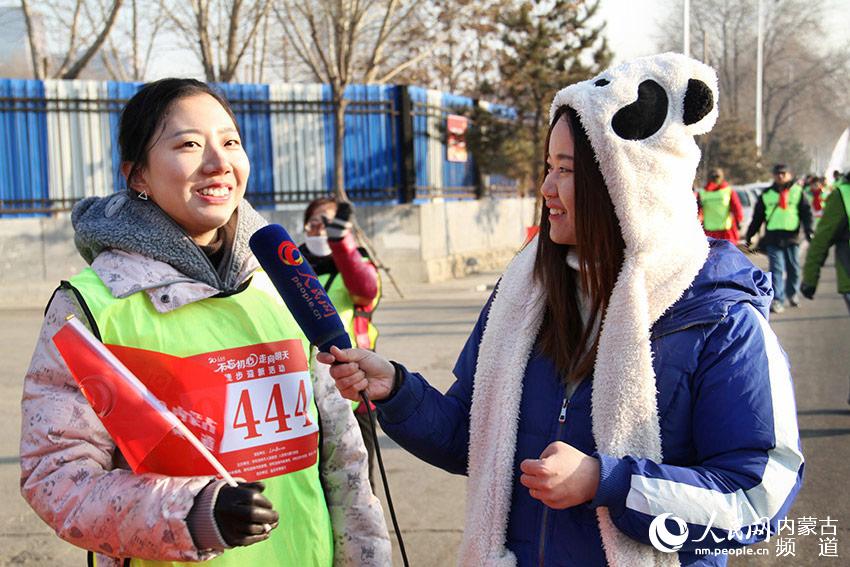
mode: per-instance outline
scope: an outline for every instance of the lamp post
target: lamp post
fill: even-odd
[[[756,81],[756,97],[755,120],[755,140],[758,157],[762,156],[762,110],[763,88],[763,9],[762,0],[758,0],[757,25],[757,58]]]

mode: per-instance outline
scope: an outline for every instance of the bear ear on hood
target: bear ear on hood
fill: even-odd
[[[683,111],[683,121],[685,125],[691,125],[696,123],[709,114],[714,107],[714,96],[710,88],[703,81],[696,79],[689,79],[688,84],[684,98]]]
[[[717,79],[714,70],[700,63],[696,68],[692,69],[682,101],[682,121],[690,135],[699,135],[710,131],[718,117],[718,102]]]

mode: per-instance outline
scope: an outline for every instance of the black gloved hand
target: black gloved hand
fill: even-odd
[[[353,204],[348,201],[341,201],[337,206],[337,210],[335,218],[341,220],[345,222],[350,220],[352,216],[353,212]]]
[[[215,520],[221,536],[230,547],[247,546],[268,539],[270,531],[278,525],[279,517],[272,504],[262,493],[266,486],[261,482],[248,483],[240,482],[237,487],[225,486],[220,489],[213,510]]]
[[[337,211],[335,216],[332,220],[322,216],[322,219],[325,225],[327,236],[330,241],[338,241],[343,239],[350,231],[352,224],[350,221],[353,211],[353,206],[350,202],[344,201],[337,204]]]
[[[813,300],[815,295],[816,287],[805,284],[807,283],[802,283],[800,287],[800,291],[802,295],[808,299]]]
[[[811,241],[813,237],[813,233],[811,232],[806,232],[805,237],[807,241],[807,242],[811,242]]]

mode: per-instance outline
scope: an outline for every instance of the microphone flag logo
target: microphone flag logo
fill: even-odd
[[[302,264],[304,260],[303,257],[294,242],[285,239],[278,247],[278,256],[283,263],[289,266],[298,266]]]

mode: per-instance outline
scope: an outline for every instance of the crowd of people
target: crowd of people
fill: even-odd
[[[798,180],[785,164],[777,163],[772,168],[774,183],[762,188],[755,202],[751,220],[743,236],[743,247],[748,251],[765,253],[768,258],[774,296],[770,308],[772,313],[783,313],[786,306],[799,307],[801,295],[812,300],[818,284],[820,272],[830,248],[835,247],[837,279],[837,290],[844,298],[850,313],[850,231],[847,226],[850,212],[850,171],[843,175],[837,170],[833,172],[831,183],[827,184],[825,177],[810,174]],[[727,240],[736,245],[740,240],[739,233],[744,216],[739,196],[725,179],[722,169],[714,168],[709,171],[705,187],[696,193],[700,216],[706,236]],[[800,264],[800,236],[810,243],[803,268]]]
[[[458,561],[462,566],[601,565],[725,565],[728,551],[774,535],[800,489],[804,469],[789,365],[767,318],[802,295],[813,297],[828,249],[847,259],[850,180],[838,178],[830,192],[816,179],[803,188],[782,163],[773,168],[774,183],[762,192],[743,238],[747,246],[765,224],[758,246],[770,256],[772,280],[736,248],[744,211],[721,169],[712,169],[696,203],[690,194],[700,154],[693,136],[707,133],[718,117],[716,71],[681,54],[664,54],[626,62],[556,93],[541,161],[541,229],[512,260],[486,304],[454,367],[455,383],[443,394],[420,374],[375,352],[377,331],[371,320],[382,294],[378,269],[354,236],[352,203],[323,197],[308,204],[303,216],[305,240],[293,262],[308,261],[343,320],[355,348],[315,354],[246,243],[265,222],[243,197],[251,167],[230,105],[208,85],[189,79],[167,79],[147,84],[128,102],[121,116],[119,141],[126,191],[84,200],[73,211],[75,243],[90,267],[60,285],[50,302],[23,389],[21,446],[22,492],[35,511],[60,537],[91,552],[91,562],[100,565],[175,565],[204,560],[218,566],[388,566],[393,560],[382,509],[372,490],[370,422],[359,393],[368,392],[382,429],[404,449],[447,472],[469,475],[466,520]],[[268,385],[272,401],[250,414],[243,397],[225,430],[247,428],[240,450],[254,449],[263,414],[274,442],[303,456],[297,470],[228,483],[202,468],[182,476],[131,466],[50,339],[72,314],[143,377],[150,371],[179,396],[200,380],[181,360],[224,361],[247,349],[268,361],[281,354],[306,361],[296,399],[304,429],[293,429],[283,404],[272,403],[288,377],[282,364],[250,379]],[[671,515],[694,533],[722,534],[664,549],[652,533]],[[232,378],[212,369],[201,375],[218,397]],[[850,269],[838,261],[839,287],[850,307]],[[811,242],[800,285],[799,232]],[[212,440],[213,454],[226,452]]]

